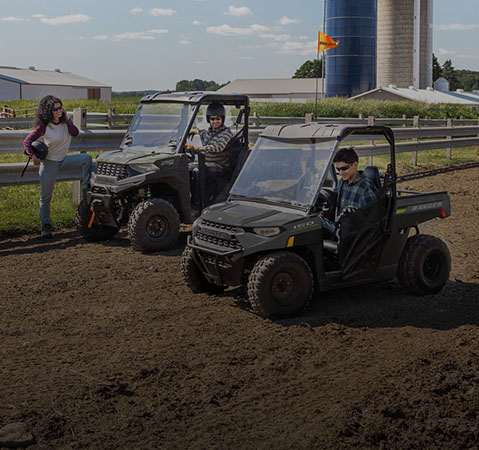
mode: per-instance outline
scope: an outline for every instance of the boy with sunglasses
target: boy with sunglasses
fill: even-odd
[[[338,218],[343,214],[348,214],[359,208],[368,205],[376,200],[375,189],[373,181],[366,177],[358,171],[359,157],[352,147],[340,149],[333,158],[333,162],[340,177],[341,178],[336,189],[337,194],[336,211],[336,215]],[[332,222],[321,216],[322,225],[333,234],[337,231],[337,222]]]

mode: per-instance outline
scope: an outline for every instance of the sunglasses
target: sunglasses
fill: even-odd
[[[345,171],[347,171],[351,166],[352,165],[348,165],[344,166],[338,167],[336,169],[338,173]]]
[[[64,109],[63,108],[61,105],[60,107],[54,108],[53,109],[54,112],[56,112]]]
[[[210,122],[212,120],[216,121],[218,120],[222,120],[222,118],[220,117],[211,116],[210,118]]]

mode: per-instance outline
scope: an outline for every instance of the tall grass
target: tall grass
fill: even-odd
[[[479,119],[479,110],[459,105],[447,104],[435,105],[418,102],[402,101],[398,102],[374,100],[367,100],[349,101],[343,98],[318,99],[317,105],[313,100],[305,103],[251,103],[251,110],[261,116],[282,117],[280,116],[301,117],[308,113],[316,113],[316,117],[346,117],[373,116],[379,118],[400,118],[404,115],[409,118],[417,115],[423,118],[439,119],[452,118]]]
[[[349,101],[343,98],[318,99],[317,105],[313,100],[306,103],[267,103],[251,102],[251,112],[261,116],[284,117],[302,117],[306,114],[316,112],[316,117],[346,117],[373,116],[379,118],[400,118],[404,115],[409,118],[417,115],[423,118],[439,119],[448,118],[457,119],[461,118],[470,119],[479,119],[479,110],[459,105],[447,104],[435,105],[418,102],[406,101],[395,102],[391,101],[368,100]],[[69,111],[81,107],[85,108],[91,112],[107,112],[108,107],[115,107],[117,114],[133,114],[137,108],[141,97],[114,97],[111,104],[96,100],[64,100],[64,106]],[[13,109],[24,109],[38,106],[38,101],[32,100],[0,101],[0,105],[6,105]]]

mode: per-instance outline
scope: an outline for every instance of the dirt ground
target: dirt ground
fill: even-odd
[[[478,449],[479,441],[479,165],[473,164],[410,178],[401,187],[427,191],[447,189],[452,199],[452,217],[425,224],[420,231],[438,236],[450,246],[453,264],[450,280],[441,294],[419,298],[408,294],[395,282],[315,295],[310,309],[297,318],[272,322],[252,314],[242,289],[233,289],[219,296],[193,295],[185,288],[179,273],[179,259],[187,238],[185,232],[177,248],[167,253],[145,255],[132,250],[124,233],[107,243],[87,243],[73,230],[58,231],[51,242],[31,235],[0,241],[0,427],[13,422],[24,422],[37,440],[29,449],[374,449]]]

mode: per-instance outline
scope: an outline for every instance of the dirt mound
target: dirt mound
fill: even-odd
[[[250,312],[243,289],[232,289],[219,296],[193,295],[183,285],[179,272],[179,258],[186,241],[185,231],[177,248],[166,253],[145,255],[132,250],[123,232],[107,243],[88,243],[71,230],[60,232],[49,242],[30,236],[0,241],[1,338],[0,427],[13,422],[25,422],[37,440],[31,449],[159,449],[269,449],[371,449],[478,448],[479,444],[479,219],[479,167],[469,167],[464,170],[446,171],[404,181],[401,188],[421,191],[448,190],[452,200],[452,217],[423,225],[420,231],[441,237],[449,246],[453,262],[450,282],[440,294],[420,298],[407,294],[396,282],[315,295],[309,310],[300,317],[275,322],[264,320]]]

